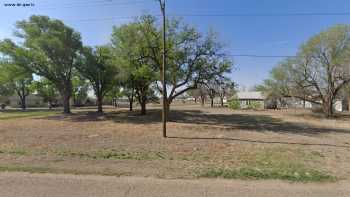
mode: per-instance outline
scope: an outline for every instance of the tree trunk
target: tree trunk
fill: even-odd
[[[168,117],[170,110],[170,106],[172,102],[172,99],[168,99],[170,98],[166,99],[166,107],[165,105],[166,113],[166,119]]]
[[[204,107],[205,103],[205,98],[203,97],[201,97],[201,106]]]
[[[52,101],[48,101],[48,106],[50,111],[52,108]]]
[[[327,118],[329,118],[333,116],[333,101],[334,100],[331,99],[327,100],[327,101],[323,103],[323,110]]]
[[[132,90],[132,92],[130,96],[128,97],[129,101],[129,111],[133,111],[133,107],[134,95],[134,90]]]
[[[129,100],[129,111],[133,111],[133,100]]]
[[[146,115],[146,101],[143,101],[140,103],[141,107],[141,115]]]
[[[103,97],[100,95],[98,95],[97,98],[97,106],[98,108],[97,112],[99,113],[103,113]]]
[[[211,98],[211,107],[214,107],[214,100],[215,99]]]
[[[141,106],[141,113],[139,114],[144,115],[146,114],[146,110],[147,96],[147,87],[146,89],[140,88],[141,89],[136,89],[136,95],[138,102]]]
[[[65,114],[69,114],[71,113],[70,106],[70,93],[66,92],[65,92],[62,99],[63,99],[63,109],[64,107],[63,112]]]
[[[21,108],[23,111],[26,110],[26,96],[24,95],[20,97],[21,102],[20,100],[21,104]]]
[[[26,110],[26,96],[27,96],[26,94],[25,85],[23,81],[22,80],[21,86],[19,90],[16,90],[17,94],[20,99],[20,106],[23,111]]]
[[[221,103],[221,107],[224,107],[224,100],[223,102],[224,98],[222,96],[220,99]]]

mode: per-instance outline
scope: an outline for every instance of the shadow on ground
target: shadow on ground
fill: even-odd
[[[172,110],[169,116],[169,122],[193,124],[188,127],[195,127],[195,125],[200,125],[209,128],[213,128],[228,131],[236,130],[264,132],[268,131],[280,133],[288,133],[304,135],[314,135],[322,133],[329,133],[333,132],[346,133],[350,133],[350,130],[331,128],[317,127],[304,123],[295,123],[283,121],[282,119],[272,117],[268,115],[235,114],[212,114],[197,110]],[[143,116],[139,115],[139,112],[130,112],[126,110],[122,110],[100,114],[93,112],[78,112],[71,115],[58,115],[45,117],[45,119],[77,122],[98,121],[109,121],[111,120],[117,123],[138,124],[150,124],[159,123],[161,120],[161,110],[152,109],[147,111],[147,115]]]

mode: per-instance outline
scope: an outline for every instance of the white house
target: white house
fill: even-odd
[[[244,109],[249,108],[250,105],[254,103],[255,104],[257,103],[260,107],[261,108],[265,108],[265,99],[266,99],[262,92],[254,91],[248,91],[246,92],[238,92],[236,96],[237,99],[239,100],[241,108]]]

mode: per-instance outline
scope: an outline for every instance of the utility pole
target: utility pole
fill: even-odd
[[[163,22],[163,49],[162,54],[163,52],[162,65],[161,71],[162,89],[163,97],[162,116],[163,136],[165,139],[167,136],[166,126],[167,120],[167,90],[165,77],[166,63],[166,55],[167,51],[166,50],[166,23],[165,4],[166,0],[159,0],[160,5],[162,14]]]

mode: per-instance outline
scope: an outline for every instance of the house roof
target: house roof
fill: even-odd
[[[263,92],[252,91],[250,92],[238,92],[237,95],[238,99],[257,100],[264,100],[265,98],[265,96],[261,93]]]

